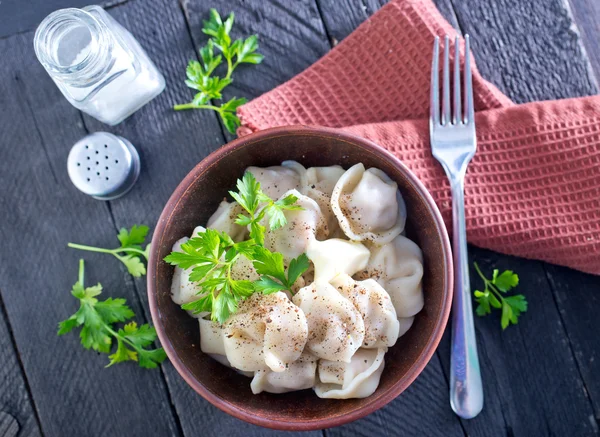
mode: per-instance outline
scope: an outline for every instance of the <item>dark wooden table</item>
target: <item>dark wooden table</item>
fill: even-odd
[[[246,424],[216,409],[190,389],[168,361],[152,372],[130,364],[103,369],[107,358],[82,349],[76,334],[60,338],[56,334],[57,322],[71,314],[77,306],[69,291],[77,275],[77,260],[82,254],[66,248],[68,240],[113,247],[117,228],[138,223],[154,225],[166,201],[183,176],[208,153],[231,139],[213,113],[201,111],[178,113],[170,109],[174,103],[186,101],[191,95],[183,82],[185,65],[206,39],[199,28],[210,7],[236,14],[236,36],[258,33],[265,63],[239,73],[227,96],[255,97],[288,79],[316,61],[382,5],[378,0],[131,0],[104,1],[111,14],[136,36],[168,79],[164,94],[113,129],[70,107],[37,61],[32,48],[33,31],[43,16],[60,7],[85,5],[87,0],[1,0],[0,5],[0,323],[0,436],[240,436],[276,435],[273,431]],[[600,415],[600,278],[540,262],[509,257],[471,247],[469,256],[487,268],[516,269],[531,306],[518,325],[501,332],[497,314],[476,321],[486,400],[483,412],[475,420],[460,420],[451,412],[448,401],[449,338],[445,337],[436,355],[413,385],[387,407],[355,423],[310,435],[343,436],[347,435],[380,436],[419,435],[436,436],[585,436],[598,434]],[[472,35],[475,55],[482,74],[518,102],[597,94],[600,75],[600,3],[596,0],[436,0],[441,11],[456,28]],[[85,134],[103,129],[130,139],[142,154],[141,179],[126,197],[103,203],[78,193],[67,177],[66,160],[70,147]],[[149,321],[145,279],[134,279],[111,257],[86,253],[88,283],[102,282],[108,295],[126,297],[140,318]]]

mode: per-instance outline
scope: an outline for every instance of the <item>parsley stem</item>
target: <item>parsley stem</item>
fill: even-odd
[[[118,254],[120,252],[134,252],[143,255],[147,259],[146,253],[142,250],[135,248],[129,247],[123,248],[109,249],[90,246],[82,245],[74,243],[68,243],[68,247],[80,250],[89,251],[94,252],[107,253],[111,254],[118,258],[120,258]]]
[[[232,65],[232,62],[230,57],[226,57],[228,69],[227,68],[227,73],[225,77],[225,79],[230,79],[231,76],[234,70],[237,65],[237,63],[234,65]]]
[[[173,109],[176,110],[199,109],[211,109],[220,113],[221,112],[221,108],[213,105],[198,105],[191,102],[190,103],[174,105]]]
[[[475,262],[474,261],[474,266],[477,272],[483,281],[486,289],[490,289],[502,302],[504,299],[502,295],[497,289],[493,283],[487,279],[481,271],[477,263]]]
[[[79,261],[79,268],[78,281],[82,288],[84,287],[84,261],[85,260],[81,259]]]

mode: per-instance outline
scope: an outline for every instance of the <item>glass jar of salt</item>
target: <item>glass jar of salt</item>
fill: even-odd
[[[69,102],[82,111],[109,125],[116,125],[162,92],[166,81],[134,37],[99,6],[89,6],[82,9],[71,8],[58,10],[45,18],[36,31],[34,39],[34,46],[37,57]]]

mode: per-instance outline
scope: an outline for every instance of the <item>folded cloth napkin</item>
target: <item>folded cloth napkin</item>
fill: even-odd
[[[516,105],[494,86],[483,79],[475,68],[473,80],[475,98],[478,150],[467,171],[465,199],[468,241],[477,246],[512,255],[543,260],[600,275],[600,96]],[[373,141],[397,156],[416,174],[432,194],[449,228],[451,223],[451,199],[449,185],[442,168],[431,155],[428,127],[430,64],[434,36],[456,33],[429,0],[394,0],[385,6],[315,64],[289,81],[239,108],[238,113],[242,124],[237,133],[241,135],[271,127],[295,124],[319,125],[340,128]]]

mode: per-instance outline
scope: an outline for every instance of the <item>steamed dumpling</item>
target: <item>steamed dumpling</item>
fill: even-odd
[[[350,240],[361,241],[365,240],[380,244],[388,243],[403,231],[406,218],[406,211],[404,203],[395,183],[382,170],[371,168],[365,171],[363,164],[356,164],[344,173],[336,184],[331,197],[331,207],[339,222],[340,227]]]
[[[331,166],[329,167],[310,167],[304,174],[300,191],[305,195],[315,200],[319,206],[325,218],[330,237],[343,235],[339,227],[338,221],[331,207],[331,195],[336,183],[345,171],[341,166]]]
[[[215,360],[225,366],[233,369],[244,376],[251,377],[255,376],[250,372],[246,372],[233,368],[230,363],[225,354],[225,350],[223,336],[223,330],[222,326],[216,322],[202,318],[199,319],[200,341],[201,350]]]
[[[422,288],[423,266],[423,258],[421,250],[416,244],[406,237],[399,235],[393,241],[382,246],[372,246],[371,251],[371,256],[366,269],[358,274],[357,278],[371,277],[377,280],[389,294],[398,316],[402,318],[409,318],[414,316],[423,308],[424,300]]]
[[[303,181],[304,185],[322,192],[330,197],[336,184],[345,171],[340,165],[333,165],[335,166],[321,167],[312,167],[306,170],[305,177]]]
[[[396,312],[388,294],[375,280],[369,279],[362,281],[356,281],[346,274],[341,274],[331,279],[331,284],[345,297],[354,304],[355,308],[361,313],[364,322],[365,330],[365,336],[362,345],[363,348],[371,348],[392,347],[396,342],[399,336],[400,325],[397,319]]]
[[[265,235],[265,247],[274,252],[280,252],[283,256],[286,263],[304,253],[309,243],[316,238],[325,238],[327,234],[326,226],[324,218],[318,205],[313,199],[303,195],[294,189],[285,193],[281,197],[283,198],[291,194],[295,195],[298,199],[296,204],[303,208],[302,210],[285,210],[284,214],[287,220],[287,224],[279,229],[273,230],[267,227],[267,231]]]
[[[252,393],[257,394],[262,392],[281,393],[312,388],[316,379],[317,357],[305,351],[302,354],[299,359],[294,362],[289,364],[283,372],[274,372],[269,369],[256,371],[251,384]]]
[[[241,280],[256,281],[260,279],[260,276],[257,272],[253,264],[249,259],[244,256],[239,256],[237,260],[234,263],[231,268],[231,275],[232,279],[237,280]]]
[[[303,171],[306,171],[302,165],[294,161],[284,161],[281,166],[274,166],[263,168],[250,166],[245,170],[252,173],[256,180],[260,183],[261,189],[264,193],[272,199],[278,199],[285,193],[290,190],[300,188],[302,175]]]
[[[171,285],[171,297],[174,303],[180,305],[197,300],[197,293],[199,293],[201,289],[198,283],[189,281],[189,277],[193,269],[183,269],[179,267],[175,267]],[[184,237],[175,243],[172,249],[173,252],[182,252],[181,245],[187,242],[190,238]],[[198,317],[190,311],[187,313],[194,317]]]
[[[334,361],[350,362],[351,358],[362,344],[365,336],[365,329],[363,319],[358,311],[351,302],[342,296],[333,286],[326,282],[320,281],[303,288],[293,296],[293,301],[306,315],[309,333],[306,348],[319,358]]]
[[[304,313],[281,292],[268,295],[255,293],[240,303],[237,312],[231,316],[223,325],[223,334],[226,356],[233,367],[246,371],[254,371],[269,368],[275,372],[281,372],[285,370],[287,365],[297,360],[300,356],[307,341],[308,333],[307,321]]]
[[[226,233],[236,242],[243,241],[247,236],[248,232],[246,227],[236,224],[235,221],[238,215],[245,212],[241,206],[236,202],[229,203],[225,200],[223,200],[216,211],[209,219],[207,224],[207,228],[214,229]]]
[[[370,256],[370,252],[363,244],[340,239],[331,238],[324,241],[313,240],[309,242],[306,251],[307,256],[313,263],[315,267],[315,272],[314,279],[322,281],[328,281],[339,273],[344,273],[352,275],[366,268]]]
[[[324,360],[320,361],[318,367],[318,374],[319,380],[315,387],[316,394],[321,398],[339,399],[364,398],[374,393],[378,386],[380,378],[384,368],[384,355],[387,351],[387,347],[378,349],[359,349],[353,357],[350,363],[343,363]]]

